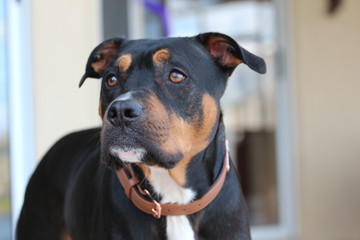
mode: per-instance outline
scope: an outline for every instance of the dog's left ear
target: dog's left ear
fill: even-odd
[[[238,64],[245,63],[248,67],[257,72],[262,74],[266,72],[266,66],[265,61],[261,58],[249,52],[243,48],[239,46],[235,40],[228,36],[224,34],[213,32],[208,33],[204,33],[193,37],[203,45],[213,58],[230,77],[231,74]]]
[[[86,66],[85,72],[80,81],[79,86],[80,88],[84,82],[88,77],[95,78],[100,78],[102,73],[110,64],[120,49],[122,44],[125,40],[125,38],[118,37],[106,40],[97,46],[91,53],[88,59]]]

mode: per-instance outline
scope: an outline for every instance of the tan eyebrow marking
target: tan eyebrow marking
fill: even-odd
[[[132,58],[131,54],[127,54],[120,56],[117,61],[119,69],[122,72],[124,72],[128,70],[132,62]]]
[[[158,50],[158,51],[154,53],[153,58],[153,62],[157,65],[161,64],[168,60],[170,58],[170,54],[169,50],[165,49],[162,49]]]

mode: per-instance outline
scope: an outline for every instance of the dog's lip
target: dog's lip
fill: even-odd
[[[131,163],[140,163],[146,153],[146,150],[143,148],[126,147],[112,146],[114,147],[110,147],[110,154],[115,157],[119,158],[121,161]]]

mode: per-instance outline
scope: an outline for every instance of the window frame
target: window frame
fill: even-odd
[[[6,24],[7,34],[6,38],[7,48],[8,71],[9,123],[10,180],[11,184],[11,205],[12,227],[12,239],[15,239],[15,231],[18,218],[23,203],[24,195],[27,183],[35,167],[35,150],[33,102],[32,60],[31,21],[31,0],[6,0]]]
[[[273,239],[290,239],[296,236],[297,231],[297,227],[296,221],[298,213],[296,210],[297,203],[296,199],[297,179],[297,173],[295,169],[297,161],[296,154],[296,114],[296,87],[294,83],[293,56],[292,47],[293,38],[292,25],[292,0],[273,0],[278,14],[276,14],[277,37],[276,41],[278,45],[276,59],[276,77],[277,75],[276,88],[277,97],[276,101],[277,117],[276,150],[277,152],[277,172],[279,215],[279,224],[273,225],[255,226],[251,228],[253,240],[264,239],[268,240]]]

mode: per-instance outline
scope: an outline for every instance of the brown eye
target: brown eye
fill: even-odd
[[[107,82],[108,86],[112,87],[116,85],[118,80],[117,79],[115,76],[111,76],[113,77],[108,78]]]
[[[171,72],[169,76],[170,81],[174,83],[179,83],[186,79],[186,76],[182,73],[178,71],[175,70]]]

